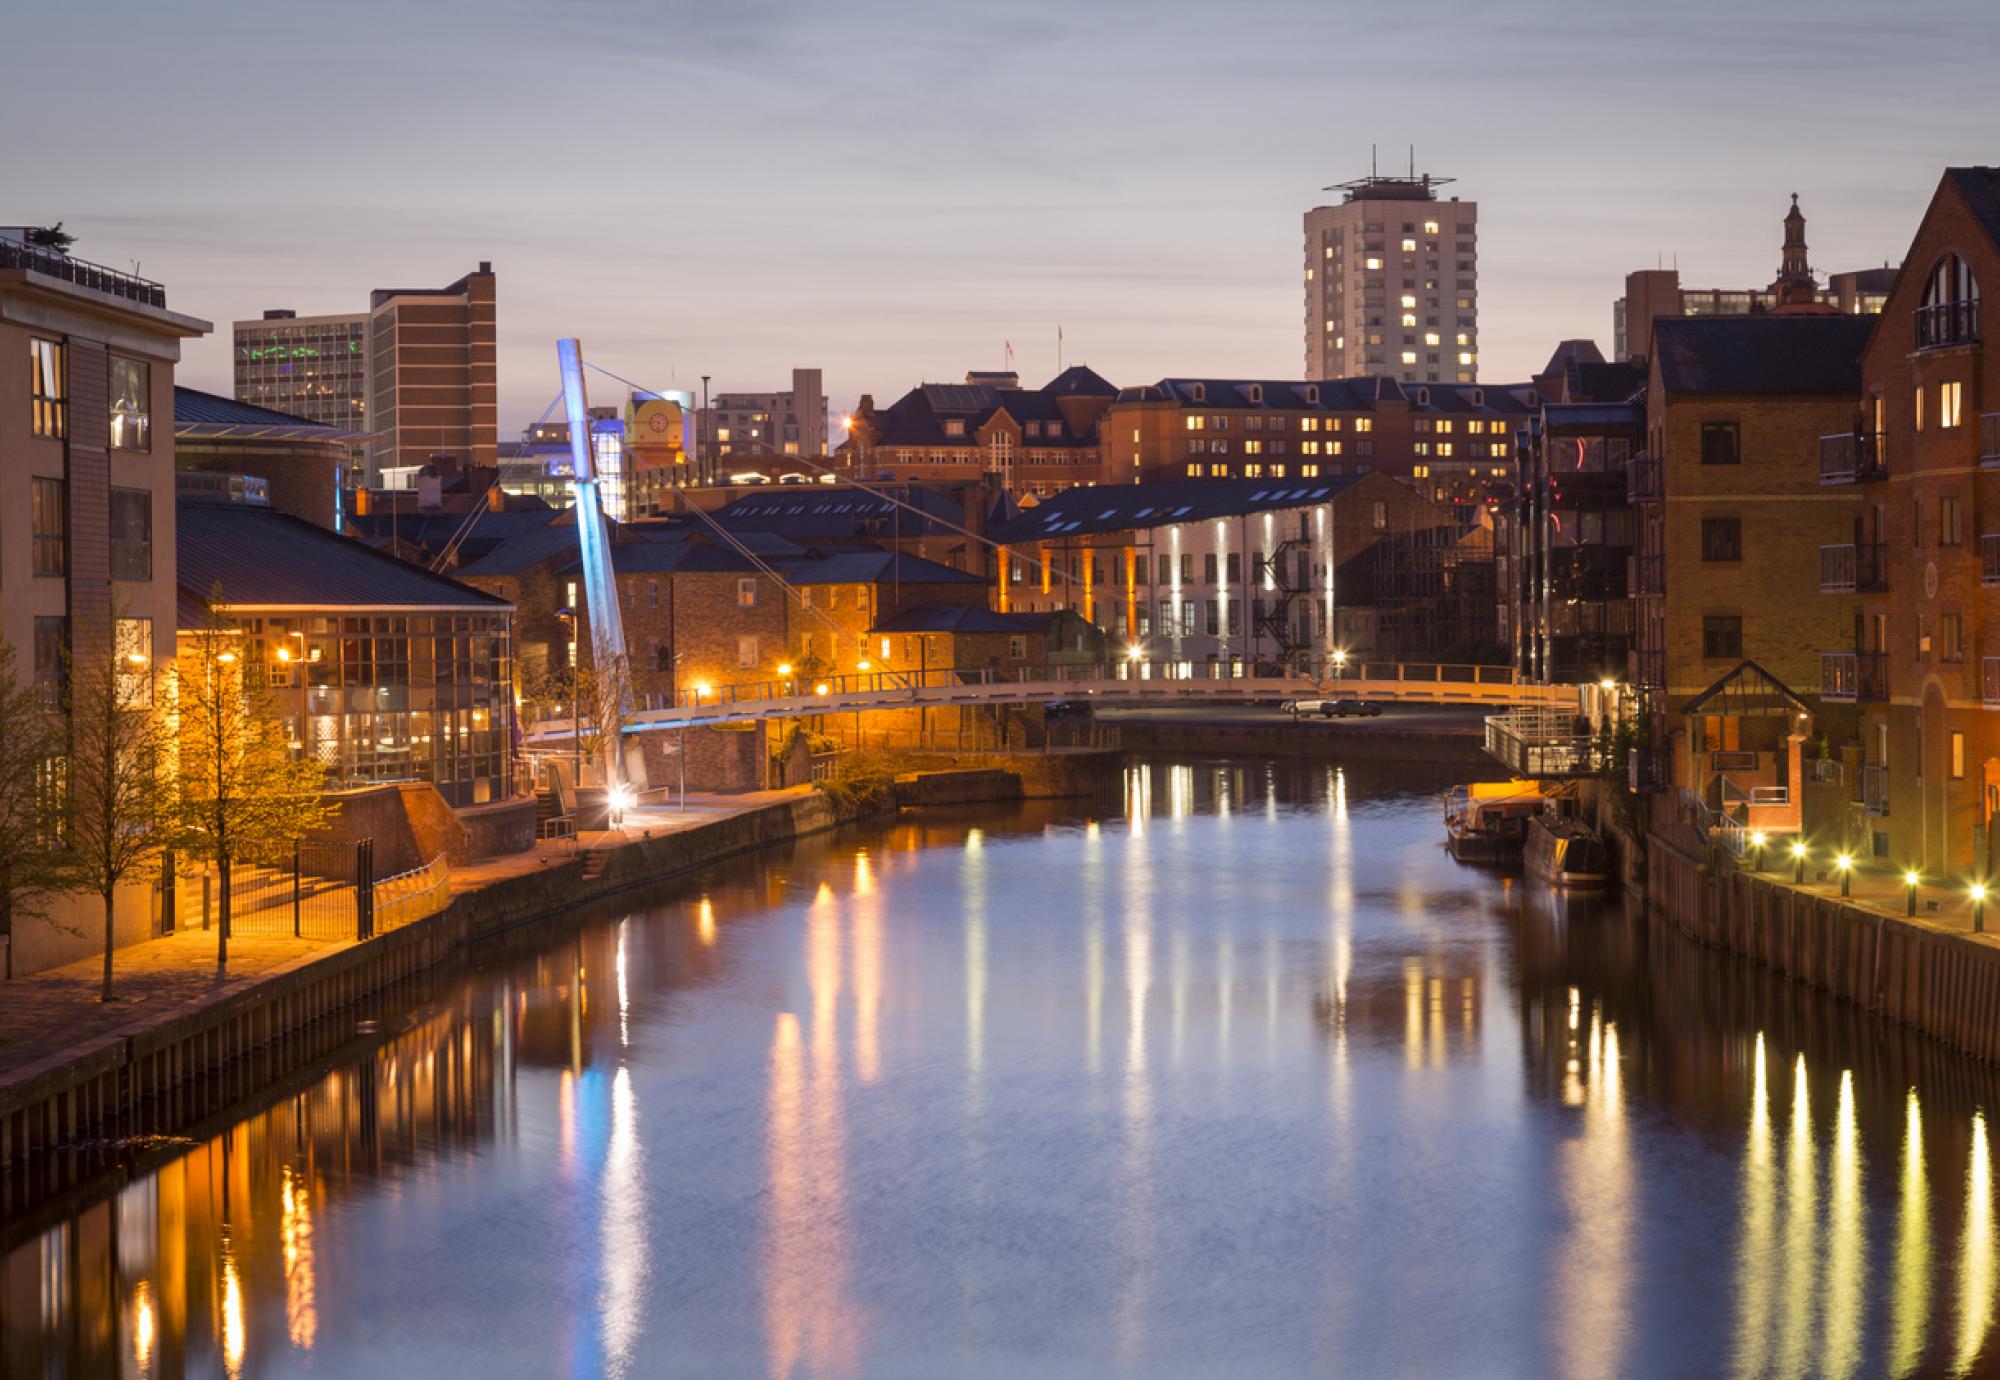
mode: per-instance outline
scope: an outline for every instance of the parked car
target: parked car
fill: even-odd
[[[1382,707],[1379,703],[1356,698],[1343,698],[1330,703],[1321,712],[1328,717],[1346,717],[1350,716],[1377,717],[1382,713]]]
[[[1044,719],[1048,722],[1062,721],[1075,722],[1089,722],[1093,719],[1094,711],[1092,706],[1087,700],[1053,700],[1044,705]]]
[[[1285,713],[1295,716],[1323,715],[1326,711],[1325,707],[1328,702],[1319,698],[1295,698],[1284,702],[1282,708]]]

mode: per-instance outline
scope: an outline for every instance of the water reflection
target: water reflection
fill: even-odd
[[[1974,1374],[1991,1362],[1997,1276],[1988,1114],[2000,1085],[1992,1071],[1690,945],[1641,919],[1455,867],[1435,850],[1436,805],[1351,765],[1135,763],[1122,802],[922,816],[714,869],[644,910],[529,943],[419,994],[384,1026],[175,1148],[143,1151],[125,1174],[0,1223],[0,1374],[363,1374],[390,1337],[424,1374],[1563,1374]]]

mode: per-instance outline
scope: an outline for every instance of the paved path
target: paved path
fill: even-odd
[[[1917,888],[1917,917],[1937,927],[1969,933],[1973,930],[1974,908],[1966,883],[1940,884],[1920,882]],[[1864,909],[1879,910],[1899,917],[1908,914],[1908,889],[1899,872],[1857,869],[1849,884],[1849,903]],[[1817,896],[1839,898],[1840,890],[1838,874],[1830,870],[1830,860],[1823,855],[1809,859],[1803,889]],[[1755,874],[1791,887],[1794,870],[1788,859],[1780,859],[1778,848],[1769,849],[1764,870]],[[2000,932],[2000,890],[1988,893],[1984,919],[1987,930]],[[1818,879],[1821,871],[1827,874],[1824,880]]]
[[[118,949],[114,955],[114,1003],[101,1003],[102,955],[12,980],[0,986],[0,1081],[71,1048],[150,1026],[217,996],[252,986],[266,975],[308,955],[346,947],[346,943],[257,936],[232,936],[227,976],[216,975],[216,934],[198,928]]]

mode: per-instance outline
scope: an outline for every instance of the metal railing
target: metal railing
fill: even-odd
[[[1889,813],[1888,771],[1885,765],[1863,765],[1860,770],[1861,797],[1865,814],[1876,817],[1886,817]]]
[[[1658,457],[1640,456],[1629,461],[1627,472],[1627,500],[1631,502],[1661,499],[1664,495],[1662,463]]]
[[[1712,808],[1692,790],[1682,787],[1678,796],[1685,820],[1708,840],[1718,844],[1738,858],[1745,856],[1748,850],[1748,832],[1744,823],[1731,817],[1726,813]]]
[[[1829,784],[1841,784],[1844,780],[1843,764],[1838,758],[1810,758],[1805,765],[1807,779],[1816,783]]]
[[[1982,682],[1982,707],[1989,710],[2000,709],[2000,657],[1986,657],[1981,660]]]
[[[1871,433],[1849,432],[1823,436],[1819,439],[1820,460],[1820,483],[1827,484],[1862,482],[1883,478],[1885,474],[1879,437]]]
[[[1820,694],[1823,699],[1842,702],[1881,702],[1888,698],[1887,654],[1883,652],[1821,653],[1821,673]]]
[[[425,864],[373,883],[372,930],[378,934],[413,922],[443,909],[449,901],[449,866],[444,856],[439,855]]]
[[[1979,299],[1971,298],[1935,303],[1915,309],[1915,347],[1920,350],[1976,343],[1980,340]]]
[[[24,269],[95,291],[162,309],[166,306],[163,285],[136,275],[75,258],[56,250],[9,240],[0,240],[0,269]]]
[[[1631,556],[1628,577],[1631,593],[1643,596],[1665,594],[1664,556],[1655,554]]]
[[[1854,543],[1842,544],[1822,544],[1819,549],[1819,588],[1822,593],[1847,593],[1856,590],[1856,549]]]
[[[1573,712],[1527,709],[1485,718],[1485,751],[1520,776],[1581,775],[1595,771],[1597,764],[1594,742],[1587,723]]]
[[[1628,674],[1634,685],[1643,688],[1664,688],[1666,684],[1666,658],[1664,650],[1652,649],[1636,649],[1630,653]]]
[[[1711,770],[1718,772],[1735,771],[1756,771],[1760,762],[1760,754],[1754,751],[1740,751],[1732,750],[1711,752]]]

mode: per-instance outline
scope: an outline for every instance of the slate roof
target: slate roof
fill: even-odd
[[[1566,391],[1570,402],[1621,402],[1631,398],[1645,388],[1646,374],[1644,365],[1628,362],[1612,363],[1599,360],[1594,362],[1575,360],[1568,365]]]
[[[502,515],[492,514],[482,519],[460,549],[461,561],[453,573],[460,578],[514,576],[566,553],[581,553],[575,523],[559,520],[559,515],[532,514],[545,519],[540,525],[524,525],[497,534],[484,530],[488,519]]]
[[[1586,338],[1573,338],[1560,341],[1538,377],[1561,375],[1574,363],[1583,364],[1601,364],[1605,362],[1601,353],[1594,341]]]
[[[506,601],[385,554],[367,545],[276,510],[251,505],[182,501],[176,507],[179,607],[179,627],[202,627],[206,600],[219,585],[223,604],[238,606],[393,608],[460,608],[470,611],[496,611],[512,607]]]
[[[1043,631],[1046,625],[1047,615],[999,613],[983,607],[946,604],[923,604],[906,608],[878,622],[869,630],[870,634],[919,633],[992,633],[1023,634]]]
[[[1325,501],[1362,478],[1356,474],[1309,480],[1183,480],[1069,489],[1027,510],[988,533],[993,539],[1006,544],[1150,527],[1298,507]]]
[[[2000,246],[2000,168],[1981,166],[1947,168],[1946,175],[1955,185],[1996,246]]]
[[[941,535],[966,522],[963,506],[937,491],[914,485],[877,486],[874,493],[852,487],[808,486],[744,495],[710,515],[733,532],[758,531],[775,533],[796,542],[898,533],[908,536]],[[892,497],[921,511],[916,513],[891,501]]]
[[[858,550],[809,556],[805,559],[778,564],[787,581],[795,586],[868,583],[883,584],[899,581],[909,583],[983,583],[983,577],[907,554],[876,550]]]
[[[1877,317],[1833,313],[1829,314],[1777,314],[1718,317],[1662,318],[1655,323],[1654,352],[1664,388],[1672,393],[1751,394],[1850,394],[1858,397],[1861,389],[1861,356]]]
[[[1324,380],[1263,380],[1171,377],[1143,387],[1122,390],[1118,402],[1170,402],[1189,409],[1300,411],[1332,413],[1368,412],[1385,403],[1407,403],[1412,413],[1468,415],[1526,415],[1532,411],[1523,385],[1404,384],[1387,375]]]
[[[1082,365],[1070,367],[1039,389],[997,388],[988,384],[921,384],[887,407],[870,414],[875,444],[882,447],[961,446],[972,444],[979,429],[1002,410],[1017,423],[1062,423],[1057,435],[1024,437],[1034,448],[1095,446],[1095,427],[1074,428],[1063,413],[1058,401],[1064,397],[1115,398],[1119,390]],[[947,436],[944,424],[949,418],[964,422],[962,436]]]
[[[750,575],[761,573],[759,567],[746,556],[727,547],[696,539],[681,541],[650,541],[617,543],[611,548],[612,566],[618,575],[698,573],[727,573]],[[566,577],[581,572],[580,557],[558,568],[557,576]]]
[[[372,435],[364,430],[352,430],[319,422],[179,385],[174,388],[174,421],[177,435],[256,435],[291,439],[354,440]]]

